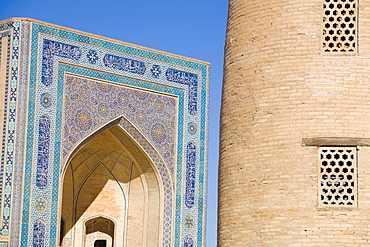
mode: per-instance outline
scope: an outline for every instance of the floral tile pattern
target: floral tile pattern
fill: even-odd
[[[9,237],[9,242],[1,242],[0,246],[57,246],[58,213],[60,184],[63,168],[72,153],[82,141],[112,121],[119,119],[119,123],[145,151],[155,165],[163,185],[163,229],[162,240],[163,246],[204,246],[205,222],[205,203],[207,155],[208,97],[209,66],[205,63],[169,54],[107,40],[27,19],[15,19],[0,22],[0,47],[6,47],[0,55],[7,60],[4,97],[4,108],[0,172],[0,196],[1,204],[0,235]]]

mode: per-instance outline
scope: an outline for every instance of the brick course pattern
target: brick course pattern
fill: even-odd
[[[219,182],[218,246],[368,246],[370,242],[370,149],[368,145],[357,146],[357,205],[353,207],[321,207],[319,201],[319,173],[318,146],[302,146],[302,138],[370,138],[370,106],[369,102],[370,86],[370,0],[358,1],[356,52],[323,52],[323,0],[270,1],[266,0],[230,0],[225,52],[224,77],[221,116]]]

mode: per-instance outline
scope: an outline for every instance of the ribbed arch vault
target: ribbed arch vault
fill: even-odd
[[[61,246],[92,246],[99,243],[106,242],[108,246],[159,246],[161,239],[160,225],[163,220],[163,207],[161,203],[162,191],[160,179],[151,161],[145,153],[118,124],[114,125],[110,124],[93,135],[80,145],[73,153],[65,167],[63,182],[61,217],[64,225],[61,231]]]

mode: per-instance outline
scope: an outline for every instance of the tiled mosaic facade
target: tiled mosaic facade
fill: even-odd
[[[141,129],[152,142],[158,150],[160,150],[172,174],[173,170],[176,134],[175,132],[176,126],[176,102],[175,98],[152,94],[146,92],[81,78],[67,76],[65,84],[66,95],[64,105],[64,115],[66,124],[64,128],[63,140],[64,144],[63,155],[66,157],[79,141],[83,140],[90,134],[106,123],[122,115],[126,116],[133,123]],[[51,102],[49,94],[45,93],[40,102]]]
[[[11,19],[0,23],[0,46],[1,56],[6,56],[7,68],[0,76],[4,83],[3,101],[4,105],[0,184],[1,214],[1,234],[0,243],[6,246],[57,246],[58,242],[60,183],[64,168],[75,149],[87,138],[114,121],[119,120],[119,124],[148,155],[158,172],[163,189],[163,225],[162,246],[204,246],[207,144],[208,80],[209,65],[201,62],[108,40],[101,38],[27,19]]]

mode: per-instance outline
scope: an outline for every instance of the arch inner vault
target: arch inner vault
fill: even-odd
[[[106,244],[106,246],[159,246],[161,214],[161,189],[155,169],[147,155],[131,140],[118,124],[101,132],[81,146],[69,160],[65,169],[63,184],[61,218],[61,246],[102,246]]]

